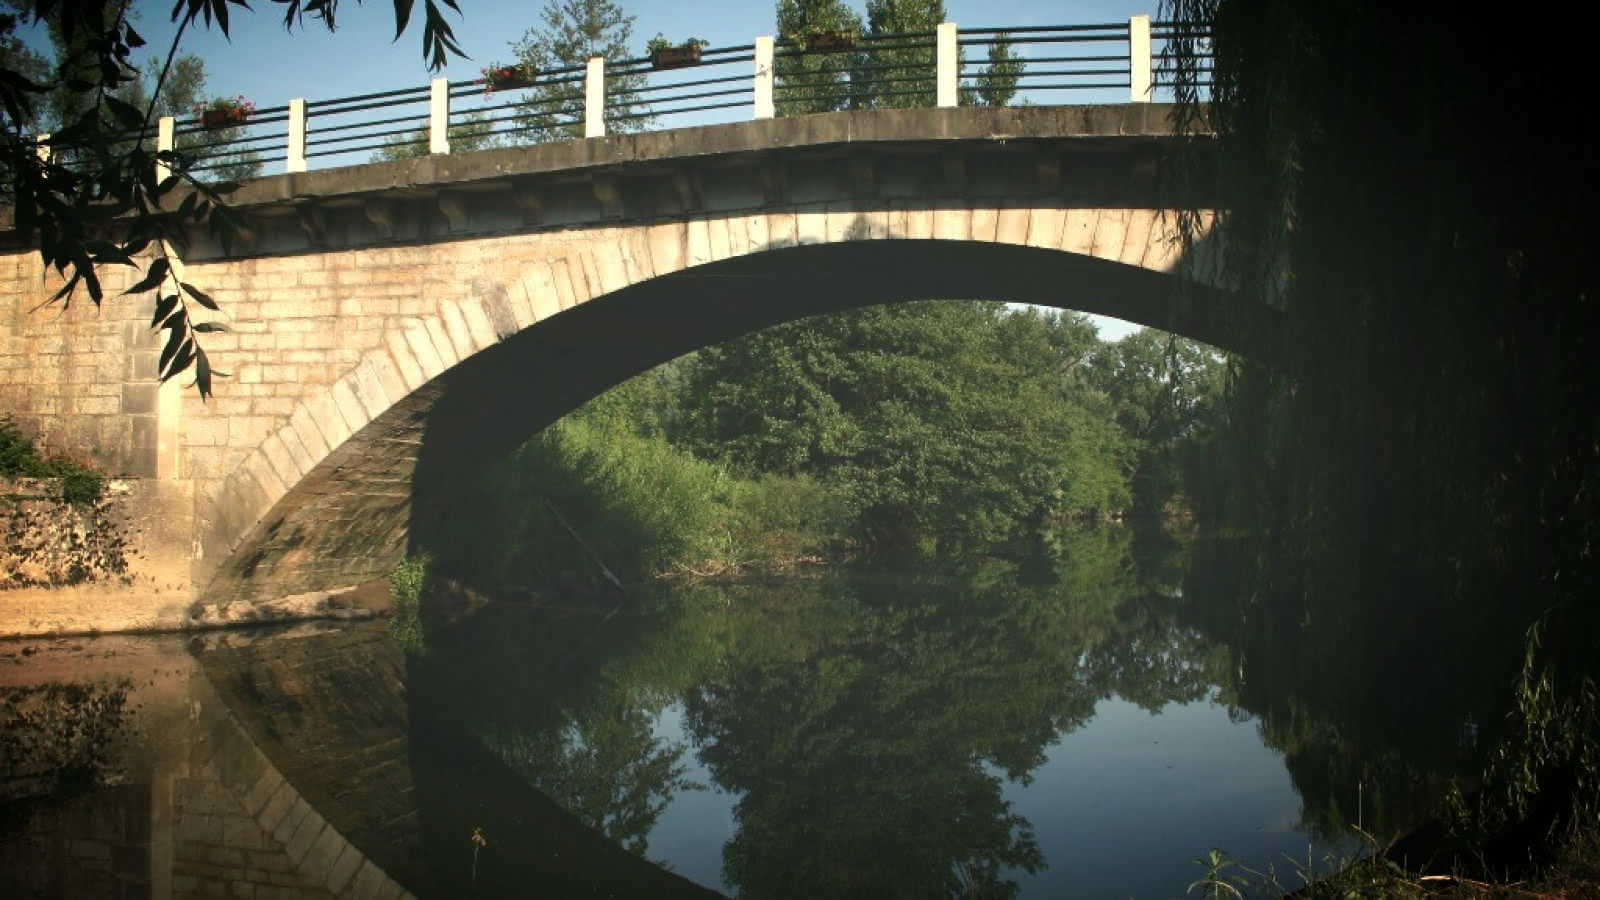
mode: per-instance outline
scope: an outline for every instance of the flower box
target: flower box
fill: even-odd
[[[651,64],[654,69],[671,69],[698,65],[701,60],[701,48],[697,43],[678,46],[660,47],[652,50],[650,54]]]
[[[533,87],[533,78],[524,67],[517,66],[486,67],[483,72],[486,93],[509,90],[525,89]]]
[[[855,47],[857,36],[855,32],[839,30],[811,32],[804,36],[804,48],[806,52],[834,52],[851,49]]]
[[[201,124],[206,128],[218,128],[227,127],[245,121],[242,117],[232,111],[220,110],[206,110],[201,113]]]
[[[206,104],[196,104],[192,110],[203,128],[214,129],[238,126],[246,123],[255,111],[254,103],[242,97],[231,98],[219,98]]]

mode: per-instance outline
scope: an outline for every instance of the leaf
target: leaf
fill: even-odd
[[[169,261],[164,257],[159,257],[152,262],[146,271],[146,275],[141,281],[124,291],[123,294],[141,293],[155,288],[160,285],[168,273],[170,265]]]
[[[196,332],[204,333],[225,332],[230,330],[226,323],[220,322],[203,322],[192,325],[192,329]]]
[[[215,311],[219,311],[219,307],[216,303],[210,296],[189,284],[185,282],[179,282],[181,288],[203,306],[208,309]]]
[[[197,345],[191,340],[186,340],[180,347],[177,355],[173,361],[171,368],[167,375],[163,377],[163,381],[167,378],[185,371],[192,362]]]
[[[194,384],[198,389],[203,400],[208,398],[212,395],[211,384],[212,371],[207,356],[203,350],[195,345],[195,366],[196,376]]]
[[[403,33],[408,24],[414,0],[394,0],[394,4],[396,28],[394,40],[398,40]]]
[[[177,306],[179,298],[176,294],[171,294],[161,298],[156,305],[155,312],[151,322],[151,328],[153,329],[162,324]]]
[[[189,339],[188,330],[180,324],[181,320],[180,315],[175,315],[164,327],[169,328],[169,336],[158,361],[158,370],[161,374],[161,380],[165,381],[181,370],[172,366],[176,361],[180,349]]]
[[[195,209],[200,194],[191,192],[184,198],[176,212],[176,217],[179,223],[185,222],[195,217]]]
[[[110,94],[105,94],[103,99],[119,126],[128,130],[133,131],[140,129],[144,122],[144,114],[131,104]]]

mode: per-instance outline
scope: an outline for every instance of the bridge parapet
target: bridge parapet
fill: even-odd
[[[692,46],[659,48],[642,57],[610,60],[597,56],[586,63],[531,72],[519,64],[486,66],[481,77],[323,99],[294,98],[278,105],[201,109],[192,117],[161,119],[146,136],[162,150],[175,150],[186,171],[203,178],[226,173],[244,160],[291,172],[377,160],[374,154],[437,155],[494,145],[520,145],[641,131],[653,126],[677,127],[781,116],[861,107],[860,97],[872,95],[871,107],[950,107],[982,104],[998,85],[1014,85],[1017,95],[1040,106],[1072,102],[1149,102],[1171,97],[1177,49],[1200,61],[1197,70],[1202,89],[1208,78],[1206,36],[1141,14],[1115,23],[965,28],[946,22],[929,31],[878,35],[836,32],[756,37],[751,44],[717,47]],[[1014,55],[1020,67],[999,77],[964,55],[970,51],[985,58],[997,46]]]

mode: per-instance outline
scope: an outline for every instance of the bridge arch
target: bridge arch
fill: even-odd
[[[201,591],[204,601],[221,602],[341,587],[387,574],[402,556],[411,520],[447,491],[452,474],[492,464],[546,426],[607,388],[678,355],[784,321],[872,304],[941,297],[1022,302],[1112,316],[1175,332],[1245,355],[1266,356],[1277,323],[1274,310],[1243,308],[1196,277],[1205,264],[1181,259],[1170,219],[1157,209],[889,203],[873,200],[708,216],[526,236],[544,251],[528,255],[508,249],[494,264],[481,264],[429,313],[391,318],[382,340],[331,384],[300,401],[284,422],[258,443],[199,510],[198,535],[215,566]],[[1177,303],[1176,277],[1190,283]]]

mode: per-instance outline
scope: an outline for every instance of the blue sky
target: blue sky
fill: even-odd
[[[261,107],[278,106],[295,97],[317,100],[426,84],[432,76],[425,65],[421,42],[422,0],[418,0],[408,32],[394,41],[393,5],[385,0],[340,3],[338,32],[330,33],[317,21],[286,32],[277,4],[256,0],[254,12],[235,7],[229,39],[214,30],[190,29],[183,37],[182,49],[205,59],[209,96],[243,95]],[[658,32],[675,41],[692,36],[708,40],[713,47],[748,44],[758,35],[773,34],[775,4],[769,0],[621,0],[620,5],[636,17],[633,36],[642,54],[644,43]],[[1138,14],[1158,15],[1160,11],[1154,0],[944,0],[949,19],[966,28],[1118,23]],[[477,79],[483,65],[512,58],[509,45],[537,24],[545,0],[458,0],[462,15],[449,14],[458,42],[471,59],[454,59],[442,74],[452,80]],[[136,27],[148,42],[147,53],[164,55],[177,28],[169,21],[171,3],[135,0]],[[1041,98],[1040,102],[1127,102],[1126,92],[1090,92]],[[1120,337],[1134,328],[1116,320],[1096,320],[1107,338]],[[860,12],[863,0],[850,2]]]
[[[266,107],[294,97],[313,99],[426,83],[429,77],[421,52],[422,1],[417,3],[411,27],[396,43],[393,38],[393,4],[376,0],[360,5],[347,0],[340,5],[339,32],[330,35],[317,23],[289,36],[273,4],[257,0],[256,11],[234,14],[231,42],[214,33],[185,34],[184,48],[206,59],[210,90],[217,94],[242,94]],[[763,0],[625,0],[620,4],[636,17],[633,34],[642,51],[644,42],[659,32],[674,40],[690,36],[706,39],[714,46],[748,44],[758,35],[773,33],[775,3]],[[950,19],[964,26],[999,26],[1112,23],[1137,14],[1158,14],[1156,3],[1101,0],[945,0]],[[510,58],[508,44],[536,25],[543,0],[458,0],[463,15],[451,19],[460,44],[473,59],[453,61],[444,74],[453,79],[476,78],[484,64]],[[141,12],[139,28],[152,47],[165,49],[174,29],[167,19],[171,4],[135,0]]]

